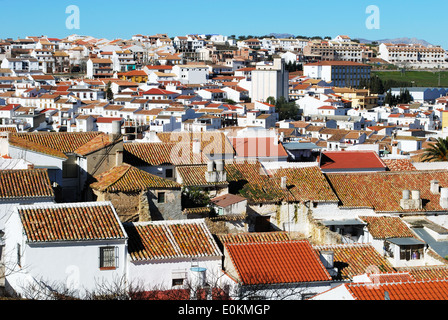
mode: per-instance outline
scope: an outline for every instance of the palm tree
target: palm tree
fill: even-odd
[[[436,143],[425,149],[424,148],[424,153],[422,158],[422,162],[441,161],[448,161],[448,138],[442,139],[444,138],[438,138]]]

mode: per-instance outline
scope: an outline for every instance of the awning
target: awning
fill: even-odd
[[[319,221],[326,226],[337,225],[360,225],[362,226],[367,224],[357,219],[347,219],[345,220],[327,220]]]
[[[422,241],[412,237],[408,237],[406,238],[389,238],[385,240],[387,241],[394,244],[399,246],[406,245],[423,245],[426,243]]]

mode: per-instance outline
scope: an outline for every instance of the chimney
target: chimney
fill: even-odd
[[[287,187],[287,177],[285,176],[283,177],[281,177],[281,187],[282,189],[286,189]]]
[[[440,206],[444,209],[448,209],[448,188],[441,188],[440,193]]]
[[[413,190],[411,191],[407,190],[403,190],[402,197],[400,201],[400,206],[405,210],[421,210],[422,208],[422,200],[420,196],[420,191],[418,190]]]
[[[336,276],[337,274],[338,273],[337,268],[334,267],[334,251],[330,250],[323,250],[321,251],[320,252],[320,259],[324,266],[327,270],[331,276]]]
[[[430,190],[432,194],[438,194],[440,193],[439,186],[439,181],[437,180],[432,180],[430,183]]]
[[[201,152],[201,141],[200,143],[199,139],[194,139],[193,142],[193,153],[196,154],[200,154]]]

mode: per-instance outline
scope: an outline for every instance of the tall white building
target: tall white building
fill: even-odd
[[[379,46],[379,57],[388,62],[393,64],[414,67],[438,68],[448,66],[446,61],[447,55],[445,50],[440,47],[427,47],[417,44],[401,44],[381,43]]]
[[[252,80],[251,101],[265,101],[269,97],[274,97],[276,100],[283,95],[288,101],[289,91],[289,72],[285,68],[285,63],[283,59],[279,58],[275,58],[272,64],[261,63],[256,65],[256,69],[252,71]]]
[[[347,61],[322,61],[320,62],[312,63],[304,65],[304,76],[306,76],[315,79],[321,79],[327,82],[332,82],[335,87],[357,87],[362,79],[370,79],[370,75],[371,67],[365,64]]]

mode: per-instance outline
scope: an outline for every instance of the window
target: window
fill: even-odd
[[[400,260],[415,260],[423,258],[423,246],[413,245],[415,246],[400,246]]]
[[[108,246],[110,247],[100,247],[100,258],[99,256],[100,262],[100,269],[107,270],[113,269],[117,268],[118,264],[118,252],[117,247],[112,247]]]
[[[183,286],[186,278],[187,278],[187,274],[186,270],[182,269],[178,269],[180,270],[172,270],[172,287],[174,287]]]
[[[173,169],[166,169],[165,174],[166,178],[173,178]]]
[[[159,192],[158,195],[158,200],[157,198],[158,203],[165,203],[165,192]]]

